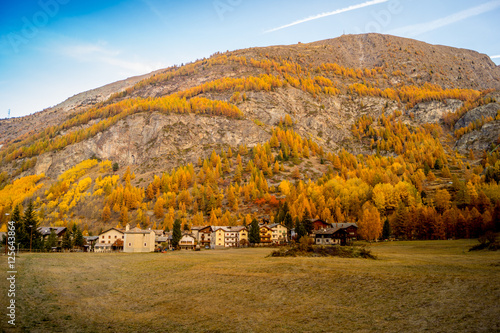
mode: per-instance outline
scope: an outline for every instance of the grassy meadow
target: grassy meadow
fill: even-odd
[[[477,241],[458,240],[454,241],[424,241],[380,243],[370,246],[379,260],[338,258],[266,257],[272,250],[268,248],[260,248],[140,254],[103,254],[83,253],[23,254],[18,258],[17,305],[17,324],[15,329],[9,328],[3,314],[0,328],[7,332],[374,332],[500,332],[500,253],[486,251],[470,252],[466,250]],[[6,293],[6,278],[0,280],[2,294]],[[1,256],[2,267],[7,271],[6,256]],[[7,305],[4,295],[0,299],[2,310]]]

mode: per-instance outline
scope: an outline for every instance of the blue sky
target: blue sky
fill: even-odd
[[[455,1],[405,0],[342,0],[338,1],[314,0],[305,1],[291,0],[201,0],[197,1],[139,0],[40,0],[0,1],[0,118],[6,117],[9,108],[13,117],[30,114],[61,102],[72,95],[132,76],[144,74],[154,70],[207,57],[216,52],[258,46],[290,44],[334,38],[346,33],[378,32],[413,38],[430,43],[472,49],[488,55],[500,65],[500,0]]]

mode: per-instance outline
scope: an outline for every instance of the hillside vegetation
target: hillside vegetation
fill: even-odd
[[[396,237],[411,239],[436,239],[477,237],[489,230],[498,230],[500,218],[500,168],[499,135],[490,129],[481,150],[469,149],[469,143],[455,145],[500,123],[500,108],[492,108],[487,115],[473,110],[496,104],[498,71],[479,55],[469,50],[452,64],[468,75],[472,65],[491,69],[489,85],[465,84],[461,78],[453,79],[442,59],[449,59],[453,49],[382,36],[388,53],[380,53],[378,48],[362,51],[372,55],[357,68],[350,61],[340,62],[343,52],[332,49],[332,44],[345,49],[347,41],[345,36],[339,39],[303,45],[234,51],[155,73],[93,105],[76,109],[58,123],[52,123],[14,137],[9,134],[2,137],[0,187],[0,223],[6,223],[6,214],[32,199],[37,210],[40,225],[67,226],[77,223],[86,233],[95,233],[104,228],[129,223],[147,227],[171,229],[175,219],[180,219],[186,229],[194,225],[226,225],[249,224],[253,218],[264,218],[291,226],[307,218],[319,218],[332,222],[357,222],[364,237],[371,239],[380,237],[362,230],[380,230],[386,219]],[[403,64],[401,54],[416,63],[411,71]],[[437,51],[444,53],[428,63],[422,61]],[[380,35],[366,35],[365,40],[380,41]],[[422,75],[425,67],[429,76]],[[359,36],[352,36],[352,44]]]

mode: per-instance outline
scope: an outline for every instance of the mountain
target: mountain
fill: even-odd
[[[31,182],[27,194],[0,201],[3,211],[10,211],[15,203],[36,199],[44,223],[56,225],[85,220],[87,230],[118,222],[125,206],[131,218],[145,225],[170,223],[175,215],[188,223],[224,218],[224,223],[232,223],[248,215],[270,215],[280,200],[292,204],[298,200],[294,191],[302,191],[299,179],[310,180],[322,186],[337,176],[349,181],[353,176],[367,184],[356,188],[361,191],[355,206],[340,194],[323,197],[305,195],[300,204],[313,207],[306,211],[308,216],[357,221],[364,202],[377,206],[383,216],[392,216],[401,200],[394,199],[390,204],[380,204],[373,192],[378,184],[394,185],[403,182],[417,191],[408,207],[432,206],[422,196],[434,196],[438,190],[448,188],[456,201],[460,188],[443,187],[455,175],[465,184],[472,181],[494,206],[496,198],[480,187],[485,183],[471,176],[471,169],[478,178],[487,171],[495,178],[496,148],[498,141],[500,70],[487,56],[473,51],[437,45],[386,35],[367,34],[343,36],[314,43],[246,49],[217,54],[180,67],[176,66],[119,82],[77,95],[50,109],[26,117],[0,120],[2,170],[1,183],[12,192],[14,179]],[[114,178],[109,163],[117,163],[122,180]],[[101,217],[101,210],[108,205],[113,211],[109,220]],[[392,174],[380,174],[382,165],[393,167]],[[303,218],[304,214],[293,207],[291,216]],[[425,180],[432,168],[439,178]],[[123,198],[125,189],[133,199],[126,204]],[[467,208],[471,201],[467,203],[454,203],[460,209]],[[42,174],[45,178],[35,179],[28,176]],[[78,193],[75,187],[86,178]],[[89,202],[96,210],[88,210]],[[81,161],[111,161],[98,163]]]

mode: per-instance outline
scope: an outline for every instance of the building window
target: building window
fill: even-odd
[[[117,236],[115,234],[115,239],[117,239]]]
[[[131,247],[131,243],[128,243],[128,246]]]
[[[144,243],[144,247],[147,247],[147,243]]]
[[[108,235],[108,239],[112,238],[110,237],[112,236]]]

